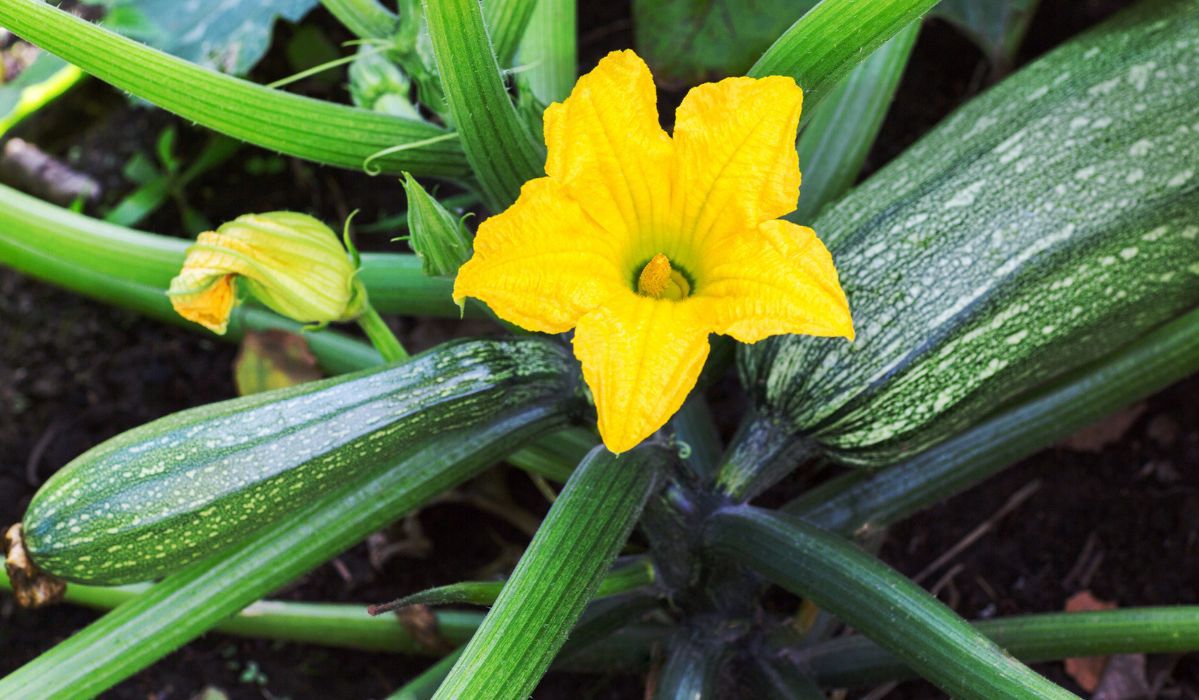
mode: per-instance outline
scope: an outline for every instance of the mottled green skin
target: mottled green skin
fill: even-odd
[[[832,250],[858,328],[856,343],[787,335],[746,348],[739,360],[742,376],[764,421],[813,437],[830,456],[845,463],[870,466],[891,463],[948,437],[1017,395],[1115,349],[1147,330],[1199,303],[1199,0],[1164,0],[1145,3],[1042,58],[962,108],[914,146],[820,217],[813,226]]]
[[[84,453],[58,472],[36,495],[24,518],[26,545],[36,564],[46,571],[74,582],[113,585],[156,578],[228,545],[310,497],[353,475],[388,467],[447,431],[486,425],[537,403],[570,411],[575,404],[574,367],[564,349],[549,342],[527,339],[466,341],[441,346],[401,364],[187,410],[130,430]]]

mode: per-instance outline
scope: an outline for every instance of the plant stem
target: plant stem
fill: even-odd
[[[823,0],[798,20],[769,47],[749,71],[751,77],[782,75],[793,77],[804,91],[805,117],[818,104],[842,77],[894,35],[935,6],[939,0],[891,0],[885,1],[839,0]]]
[[[391,39],[400,21],[399,17],[375,0],[321,0],[322,5],[352,33],[362,39]]]
[[[422,645],[392,616],[371,617],[365,604],[300,603],[277,601],[259,601],[214,626],[213,630],[243,637],[299,642],[372,651],[385,651],[412,654],[430,655],[438,652]],[[148,584],[114,587],[98,587],[72,583],[67,586],[64,602],[99,610],[110,610],[137,598],[152,587]],[[439,634],[449,643],[464,644],[482,621],[483,613],[449,610],[436,612]],[[0,568],[0,590],[11,592],[11,582]]]
[[[430,38],[436,58],[446,99],[463,150],[481,186],[487,206],[494,212],[502,211],[515,202],[524,183],[543,174],[545,152],[540,138],[533,135],[519,116],[504,85],[478,0],[423,0]],[[532,0],[520,0],[506,4],[527,6],[531,12]],[[520,27],[522,33],[528,12]]]
[[[704,537],[712,553],[739,561],[795,594],[804,596],[878,642],[951,696],[968,700],[992,700],[996,698],[1020,698],[1063,699],[1076,697],[1015,660],[924,589],[848,541],[795,518],[760,509],[743,506],[721,510],[708,519]]]
[[[437,694],[436,698],[511,699],[528,698],[598,587],[603,574],[623,546],[642,509],[666,457],[659,448],[641,447],[617,458],[600,445],[575,470],[507,582],[495,604]]]
[[[409,359],[409,354],[387,324],[368,301],[362,315],[358,317],[357,321],[373,345],[380,353],[386,362],[399,362]]]
[[[1184,653],[1199,650],[1199,606],[1137,608],[1071,613],[1055,613],[1018,616],[975,623],[976,629],[1014,656],[1028,663],[1081,657],[1128,653]],[[791,656],[798,665],[809,670],[822,685],[829,687],[861,687],[914,677],[912,670],[896,657],[861,635],[852,635],[817,644]]]

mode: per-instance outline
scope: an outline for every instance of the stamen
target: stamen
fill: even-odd
[[[669,260],[664,254],[658,253],[645,265],[638,278],[638,292],[643,295],[655,298],[678,300],[685,298],[690,294],[690,285],[686,279],[679,271],[672,268]]]

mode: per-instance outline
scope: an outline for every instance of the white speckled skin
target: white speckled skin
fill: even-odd
[[[948,437],[1015,396],[1117,348],[1140,333],[1199,304],[1199,176],[1199,0],[1162,0],[1143,4],[1044,57],[967,105],[818,219],[814,226],[833,252],[857,324],[856,343],[786,335],[745,349],[740,358],[741,373],[761,415],[816,439],[830,456],[845,463],[869,466],[893,462]]]
[[[70,581],[113,585],[156,578],[230,544],[332,484],[368,471],[388,467],[444,432],[497,421],[537,403],[569,410],[575,397],[573,363],[564,348],[543,340],[470,340],[443,345],[401,364],[200,407],[168,416],[112,438],[71,461],[38,491],[24,518],[27,548],[40,568]]]

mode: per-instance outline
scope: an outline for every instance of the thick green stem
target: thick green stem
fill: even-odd
[[[356,320],[372,344],[379,352],[386,362],[399,362],[409,359],[409,354],[394,333],[372,305],[368,302],[362,315]]]
[[[542,175],[545,156],[540,139],[533,136],[519,116],[505,88],[486,28],[478,0],[424,0],[425,13],[446,99],[464,151],[483,190],[485,202],[493,212],[502,211],[515,201],[524,182]]]
[[[664,454],[655,447],[640,448],[618,458],[601,447],[597,447],[575,471],[539,529],[484,622],[438,692],[436,698],[527,699],[594,594],[605,571],[625,543],[656,480]]]
[[[717,486],[722,492],[735,501],[746,501],[761,493],[791,472],[803,462],[817,454],[819,448],[812,441],[783,427],[773,417],[753,413],[742,422],[720,467],[717,477]]]
[[[534,13],[534,8],[539,0],[484,0],[483,9],[487,29],[489,33],[497,62],[502,67],[509,67],[523,36]]]
[[[1012,658],[922,588],[846,540],[795,518],[769,511],[743,506],[719,511],[710,518],[705,529],[706,541],[712,552],[743,563],[779,585],[816,603],[906,661],[915,671],[956,698],[986,700],[1001,698],[1063,699],[1076,697]]]
[[[431,655],[438,651],[424,646],[401,624],[392,616],[371,617],[365,604],[300,603],[277,601],[259,601],[214,626],[213,630],[237,636],[306,643],[371,651],[383,651],[412,654]],[[136,599],[152,587],[146,584],[118,587],[103,587],[69,584],[63,602],[106,611]],[[450,610],[436,612],[439,634],[449,643],[464,644],[482,621],[483,613]],[[0,590],[11,592],[12,586],[4,571],[0,567]]]
[[[465,177],[471,172],[458,141],[444,130],[425,122],[399,118],[275,90],[201,67],[154,49],[83,20],[38,0],[0,0],[0,24],[19,36],[71,62],[96,77],[196,123],[244,141],[304,159],[359,170],[370,157],[388,148],[390,153],[373,161],[384,172],[398,174],[407,170],[418,176]]]
[[[891,37],[935,6],[939,0],[823,0],[802,17],[774,42],[749,71],[751,77],[781,75],[792,76],[804,91],[805,115],[810,115],[815,107],[832,89],[841,78]]]
[[[1012,617],[975,623],[976,629],[1012,655],[1028,663],[1081,657],[1128,653],[1185,653],[1199,650],[1199,607],[1192,606],[1140,608],[1073,613],[1054,613]],[[827,687],[861,687],[914,677],[912,670],[899,659],[861,635],[852,635],[825,642],[791,654],[797,664],[811,672],[820,683]]]
[[[853,185],[874,143],[903,74],[920,28],[920,21],[915,21],[902,30],[844,77],[817,107],[804,107],[811,112],[811,119],[800,135],[797,144],[803,177],[802,192],[797,209],[785,218],[803,225],[810,224],[825,205],[837,199]]]
[[[361,39],[390,39],[397,28],[400,18],[376,0],[321,0],[323,6],[349,30]]]
[[[577,78],[577,13],[576,0],[536,0],[536,5],[519,49],[518,60],[525,65],[523,74],[534,95],[544,104],[564,100],[569,94]]]

